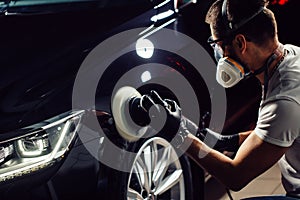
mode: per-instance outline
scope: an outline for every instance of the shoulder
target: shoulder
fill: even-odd
[[[269,90],[267,96],[266,102],[271,101],[278,99],[283,99],[292,100],[300,104],[300,47],[292,45],[284,45],[285,51],[285,56],[283,61],[273,75],[269,81]]]
[[[258,117],[257,125],[255,129],[255,133],[264,140],[277,145],[282,146],[290,146],[295,139],[299,137],[300,133],[299,134],[300,126],[299,120],[300,118],[300,105],[296,102],[291,100],[281,99],[280,100],[270,101],[264,104],[260,109]]]
[[[284,48],[288,50],[294,54],[299,54],[300,52],[300,47],[292,44],[286,44],[285,43]]]

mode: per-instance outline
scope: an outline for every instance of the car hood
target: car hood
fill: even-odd
[[[107,37],[107,33],[145,11],[150,9],[146,6],[140,8],[124,9],[114,10],[117,12],[123,12],[123,15],[116,15],[110,10],[98,10],[49,14],[21,16],[0,16],[0,26],[6,28],[1,34],[4,39],[1,44],[0,53],[1,60],[0,85],[0,134],[31,125],[71,109],[71,105],[72,87],[78,70],[84,59],[92,49]],[[108,18],[112,19],[110,21],[106,20]]]

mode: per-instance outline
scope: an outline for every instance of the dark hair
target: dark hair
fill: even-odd
[[[267,8],[268,2],[267,0],[227,0],[227,6],[226,4],[227,11],[225,16],[222,15],[222,10],[223,0],[217,0],[212,4],[207,13],[206,18],[206,22],[211,25],[218,39],[223,38],[233,38],[237,34],[241,34],[245,35],[246,39],[251,41],[259,45],[263,45],[266,40],[274,39],[277,35],[277,26],[275,18],[273,12]],[[261,12],[244,24],[230,32],[228,30],[228,24],[225,24],[223,17],[227,17],[227,21],[231,22],[233,25],[237,25],[246,20],[255,14],[259,12],[263,8],[262,12]]]

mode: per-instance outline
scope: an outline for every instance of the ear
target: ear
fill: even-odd
[[[242,54],[243,53],[246,51],[247,46],[247,42],[245,36],[242,34],[237,34],[235,37],[234,42],[236,46]]]

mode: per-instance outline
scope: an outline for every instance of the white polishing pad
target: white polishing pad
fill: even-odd
[[[135,88],[127,86],[125,86],[117,90],[115,95],[112,99],[111,105],[112,113],[118,133],[125,139],[131,142],[133,141],[137,141],[139,139],[146,133],[147,127],[141,127],[135,124],[132,120],[129,113],[128,104],[129,100],[133,97],[141,97],[141,95]]]

